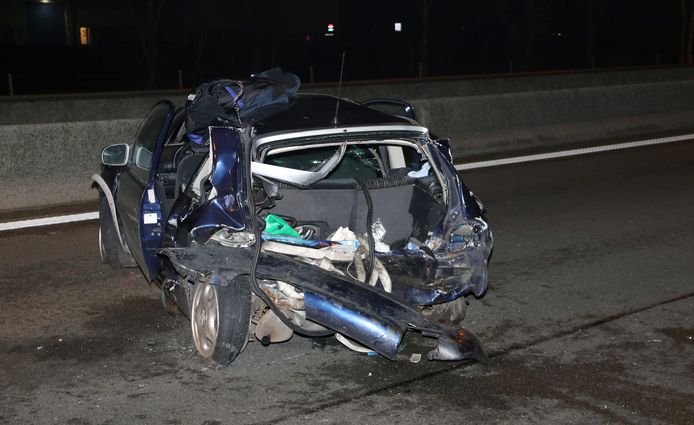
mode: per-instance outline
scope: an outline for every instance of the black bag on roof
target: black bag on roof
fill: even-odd
[[[270,115],[278,110],[281,106],[289,103],[290,97],[296,93],[300,86],[300,80],[295,74],[282,72],[279,67],[259,74],[253,74],[249,80],[233,80],[223,79],[207,82],[200,85],[193,94],[189,95],[185,108],[186,118],[186,129],[191,140],[197,143],[204,144],[207,139],[208,127],[214,125],[235,126],[239,127],[251,124]]]

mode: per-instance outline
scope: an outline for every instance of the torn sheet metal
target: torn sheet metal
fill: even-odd
[[[304,293],[304,305],[307,319],[325,326],[354,340],[388,358],[394,360],[405,331],[409,329],[421,331],[423,335],[437,338],[439,342],[435,350],[429,353],[429,360],[456,360],[471,359],[487,362],[485,350],[475,335],[467,330],[429,321],[417,311],[403,303],[392,295],[347,277],[341,276],[284,255],[265,251],[261,254],[257,264],[256,275],[259,280],[284,281]],[[251,259],[247,250],[222,247],[216,244],[195,246],[186,249],[174,248],[164,249],[160,252],[169,258],[176,269],[187,274],[192,274],[208,280],[212,283],[231,279],[241,273]],[[224,276],[224,279],[214,279],[215,275]]]
[[[319,323],[353,339],[390,359],[395,359],[401,339],[405,330],[409,329],[421,331],[425,336],[436,337],[439,341],[438,347],[429,354],[430,360],[454,360],[473,359],[483,362],[487,360],[485,350],[475,335],[468,330],[430,322],[418,312],[384,291],[361,284],[355,280],[335,275],[316,267],[308,267],[304,264],[283,255],[269,253],[260,256],[256,275],[265,279],[281,279],[304,291],[306,314],[308,319]]]

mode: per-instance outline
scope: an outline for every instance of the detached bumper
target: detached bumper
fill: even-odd
[[[285,281],[304,291],[306,314],[307,318],[328,327],[357,341],[390,359],[395,360],[404,331],[410,329],[420,331],[425,336],[438,338],[438,346],[427,355],[430,360],[457,360],[472,359],[487,363],[487,355],[478,338],[471,332],[465,329],[430,322],[422,315],[392,295],[350,279],[335,275],[320,268],[308,265],[279,254],[266,253],[259,259],[256,275],[260,278]]]
[[[303,291],[307,319],[328,327],[359,342],[391,360],[395,360],[402,337],[407,329],[420,331],[424,336],[438,338],[438,346],[427,355],[430,360],[457,360],[472,359],[486,363],[487,355],[478,338],[471,332],[465,329],[431,322],[418,312],[392,295],[351,279],[343,277],[284,255],[264,252],[260,256],[256,270],[256,278],[284,281]],[[248,273],[250,269],[251,251],[247,249],[227,248],[216,245],[196,245],[188,248],[165,248],[159,252],[168,258],[179,273],[188,275],[192,273],[213,283],[223,279],[215,279],[215,275],[232,276]]]

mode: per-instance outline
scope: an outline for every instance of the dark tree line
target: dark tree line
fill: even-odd
[[[489,25],[497,27],[503,32],[506,54],[514,71],[534,70],[542,60],[548,36],[556,25],[558,7],[569,5],[583,15],[571,18],[580,24],[583,49],[577,56],[584,67],[595,67],[596,49],[599,45],[598,34],[605,29],[605,18],[610,12],[614,16],[631,3],[623,0],[583,0],[579,3],[553,0],[459,0],[455,2],[444,0],[412,0],[398,4],[404,7],[410,7],[419,18],[417,35],[414,39],[412,48],[416,55],[417,75],[426,76],[431,74],[433,17],[451,10],[469,15],[485,13],[493,18]],[[160,61],[160,39],[162,23],[162,12],[171,0],[125,0],[132,20],[130,31],[132,44],[141,74],[148,88],[156,88]],[[186,33],[188,48],[187,70],[192,81],[201,81],[205,75],[205,57],[209,54],[210,34],[220,25],[215,19],[220,6],[220,0],[178,0],[177,5],[183,3],[186,23],[182,30]],[[694,0],[679,0],[681,12],[679,58],[681,64],[693,64],[694,38]],[[459,16],[462,22],[469,16]],[[244,4],[240,0],[232,3]],[[368,20],[368,13],[363,17]]]
[[[132,24],[130,35],[132,44],[141,74],[145,82],[147,88],[157,88],[160,33],[160,26],[163,9],[167,0],[127,0],[126,2]]]
[[[507,55],[517,70],[533,70],[537,64],[536,58],[543,53],[539,49],[540,41],[550,33],[556,24],[557,14],[560,8],[570,6],[581,13],[584,18],[578,16],[571,19],[583,20],[581,31],[584,49],[582,63],[584,67],[595,67],[598,32],[612,29],[606,28],[605,17],[610,12],[614,17],[625,13],[635,3],[624,0],[583,0],[577,2],[550,0],[459,0],[458,3],[465,3],[468,15],[490,10],[504,32]],[[416,6],[419,11],[422,23],[418,49],[420,65],[420,75],[427,75],[429,70],[431,34],[431,17],[438,8],[444,8],[451,3],[444,0],[416,0]],[[680,64],[694,64],[694,0],[665,0],[674,3],[679,1],[681,10]],[[654,8],[664,2],[660,0],[653,0],[650,4]],[[640,7],[647,11],[649,2],[641,2]],[[629,23],[620,23],[626,27]]]
[[[694,64],[693,54],[694,44],[694,0],[680,0],[681,4],[681,33],[680,46],[681,48],[680,63],[690,65]]]

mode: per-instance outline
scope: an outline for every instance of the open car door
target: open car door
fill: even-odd
[[[163,145],[168,133],[174,111],[172,102],[164,101],[156,104],[150,111],[142,123],[135,138],[130,159],[119,176],[117,184],[116,206],[122,222],[126,241],[133,257],[149,282],[160,272],[161,263],[155,252],[160,248],[163,233],[162,198],[164,197],[163,188],[157,179],[157,170]]]

